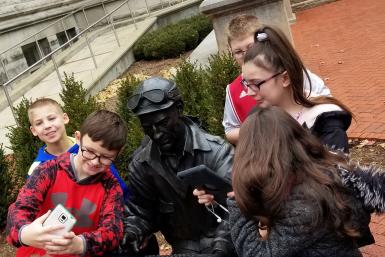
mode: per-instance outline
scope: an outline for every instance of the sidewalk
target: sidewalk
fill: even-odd
[[[348,131],[349,137],[362,138],[385,139],[385,17],[384,13],[385,7],[385,1],[373,0],[339,0],[339,1],[296,13],[297,22],[291,26],[296,48],[304,60],[307,67],[324,79],[335,97],[341,100],[352,110],[356,117]],[[370,227],[376,241],[375,244],[361,248],[364,257],[385,257],[385,215],[373,215]]]
[[[385,7],[385,0],[340,0],[339,1],[296,13],[297,22],[291,26],[295,43],[295,47],[303,58],[307,67],[324,79],[334,95],[351,109],[355,115],[356,120],[349,129],[348,136],[354,138],[362,138],[385,139],[385,17],[384,13]]]

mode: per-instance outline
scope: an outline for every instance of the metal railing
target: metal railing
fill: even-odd
[[[25,42],[33,38],[38,50],[39,57],[41,58],[46,57],[42,50],[39,43],[38,35],[48,29],[61,22],[61,25],[65,34],[67,41],[70,39],[64,21],[69,17],[81,11],[83,13],[86,24],[89,26],[89,21],[86,12],[87,9],[94,8],[95,6],[102,5],[105,14],[107,14],[105,6],[105,1],[103,0],[99,2],[101,3],[96,3],[91,6],[83,6],[76,9],[67,14],[61,18],[46,26],[35,33],[18,42],[18,43],[8,48],[0,53],[0,60],[2,68],[6,78],[6,81],[10,79],[8,72],[6,68],[6,64],[2,56],[9,51],[21,45]],[[163,9],[166,1],[170,7],[172,2],[181,2],[186,0],[159,0],[159,3],[161,6]],[[145,7],[141,8],[141,9],[145,8],[147,14],[150,15],[151,6],[149,5],[147,0],[145,0]],[[131,14],[134,16],[134,13]]]
[[[71,44],[75,40],[84,34],[85,34],[85,39],[95,66],[96,69],[97,63],[88,38],[86,34],[90,29],[94,27],[102,21],[106,19],[110,25],[115,31],[113,20],[109,21],[108,18],[119,9],[124,6],[127,5],[132,16],[131,18],[134,23],[136,28],[137,28],[136,22],[133,16],[132,11],[128,3],[131,0],[126,0],[119,5],[119,6],[115,8],[107,14],[90,25],[58,48],[54,50],[50,53],[42,58],[38,61],[14,77],[10,79],[1,86],[5,94],[9,107],[11,108],[12,114],[16,121],[17,121],[15,112],[12,107],[13,105],[12,100],[8,91],[6,87],[31,70],[39,65],[48,59],[51,58],[58,77],[60,83],[63,88],[63,82],[60,75],[59,68],[54,57],[54,54]],[[116,31],[114,34],[117,42],[119,42]]]
[[[130,18],[137,30],[137,26],[134,13],[129,4],[129,0],[125,0],[118,6],[108,13],[107,12],[104,1],[101,2],[105,15],[90,25],[84,7],[79,8],[64,16],[58,20],[42,29],[38,32],[21,41],[17,44],[0,53],[0,56],[6,52],[20,45],[24,42],[34,37],[42,58],[12,78],[9,78],[4,62],[2,60],[1,62],[3,69],[8,80],[4,84],[0,85],[2,87],[13,116],[16,122],[17,122],[15,111],[14,111],[11,97],[7,89],[7,87],[27,73],[37,67],[51,58],[52,62],[60,83],[63,88],[64,86],[61,77],[58,64],[57,63],[54,56],[56,53],[70,45],[81,36],[84,34],[85,41],[90,52],[90,58],[92,58],[95,68],[97,68],[97,64],[94,52],[93,52],[90,41],[86,33],[92,28],[93,28],[105,19],[107,23],[111,28],[118,46],[120,47],[120,43],[117,32],[116,32],[114,20],[112,16],[115,12],[124,6],[128,7]],[[37,41],[37,35],[43,31],[60,22],[63,24],[65,31],[64,19],[80,11],[80,9],[83,13],[88,26],[70,39],[66,32],[67,41],[62,45],[48,54],[44,56]],[[172,2],[177,3],[183,2],[187,0],[168,0],[168,6],[172,6]],[[150,14],[150,7],[145,0],[147,14]],[[165,1],[160,0],[161,8],[165,8],[163,5]]]
[[[86,22],[87,18],[85,12],[86,9],[94,7],[94,6],[89,7],[85,6],[76,9],[67,14],[61,18],[48,25],[41,29],[37,32],[31,35],[20,41],[16,44],[8,48],[0,53],[0,56],[2,68],[6,77],[6,80],[10,80],[9,75],[6,68],[6,65],[2,56],[9,51],[21,45],[25,42],[28,41],[33,38],[36,45],[37,45],[39,57],[41,58],[45,57],[45,56],[42,50],[38,41],[38,35],[44,31],[52,27],[60,22],[64,30],[67,41],[69,41],[69,36],[67,32],[67,30],[64,23],[64,20],[82,10],[85,17]],[[101,5],[105,4],[103,0],[100,4]]]

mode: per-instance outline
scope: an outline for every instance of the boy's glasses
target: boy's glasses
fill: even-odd
[[[244,50],[237,50],[233,52],[233,56],[237,58],[243,57],[246,53],[248,49]]]
[[[243,58],[248,50],[255,44],[253,43],[249,43],[251,44],[247,45],[245,49],[237,49],[233,51],[232,52],[233,56],[236,58]],[[230,47],[231,49],[231,46]]]
[[[106,157],[102,155],[98,155],[91,151],[87,149],[83,148],[81,148],[82,156],[87,160],[95,160],[93,159],[98,158],[99,163],[106,166],[110,165],[114,160],[113,158]]]
[[[282,71],[281,71],[264,80],[263,80],[256,82],[248,82],[244,79],[243,78],[241,82],[243,86],[245,91],[249,88],[254,91],[258,91],[260,89],[261,85],[278,76],[284,72]]]

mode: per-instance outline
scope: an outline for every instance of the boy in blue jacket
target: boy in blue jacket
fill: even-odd
[[[79,147],[74,138],[67,135],[65,126],[69,121],[68,114],[64,113],[60,105],[55,100],[48,98],[40,98],[33,102],[28,109],[28,116],[30,124],[30,129],[33,135],[38,137],[44,144],[39,150],[37,155],[28,172],[28,177],[32,174],[36,167],[45,162],[54,159],[58,156],[66,152],[73,153],[78,153]],[[126,201],[128,197],[128,187],[119,175],[117,170],[112,163],[110,167],[111,172],[118,181],[122,189],[124,196],[124,200]]]

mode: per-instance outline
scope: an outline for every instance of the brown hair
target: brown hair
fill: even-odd
[[[110,150],[120,150],[125,144],[127,136],[127,128],[125,123],[119,115],[113,112],[106,110],[99,110],[90,114],[85,120],[82,124],[80,129],[81,137],[87,134],[93,141],[102,141],[102,146]]]
[[[292,96],[296,103],[306,107],[312,107],[319,104],[328,103],[332,103],[337,105],[353,116],[349,108],[333,97],[318,97],[310,100],[304,93],[304,73],[310,85],[310,89],[309,96],[311,93],[311,80],[307,71],[301,59],[286,36],[284,35],[282,31],[277,28],[269,26],[263,26],[255,32],[255,44],[246,53],[244,63],[251,62],[255,65],[262,68],[275,73],[286,71],[290,79]],[[266,37],[259,38],[260,33],[266,33]]]
[[[227,32],[227,38],[229,46],[231,42],[231,41],[235,39],[241,39],[247,36],[251,36],[255,34],[255,33],[262,25],[256,16],[244,14],[243,14],[235,16],[230,22],[229,21]]]
[[[28,111],[28,118],[31,125],[32,125],[31,114],[32,110],[39,107],[50,105],[54,106],[60,113],[63,113],[63,109],[62,108],[58,102],[50,98],[40,98],[36,100],[28,107],[27,113]]]
[[[315,203],[318,215],[314,217],[314,227],[325,223],[338,233],[353,236],[359,235],[352,227],[351,208],[345,204],[343,197],[346,193],[336,170],[336,164],[346,167],[347,163],[344,157],[328,152],[322,144],[286,112],[277,107],[268,107],[266,108],[259,108],[245,121],[240,130],[240,135],[236,150],[233,168],[233,187],[238,205],[245,215],[253,217],[263,217],[264,222],[270,227],[281,213],[281,209],[293,188],[297,187],[308,200]]]

